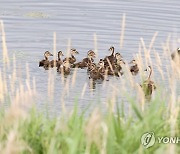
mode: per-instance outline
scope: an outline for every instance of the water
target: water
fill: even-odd
[[[0,19],[4,20],[8,50],[11,58],[14,53],[16,55],[18,62],[17,66],[21,72],[21,77],[25,79],[25,75],[24,71],[27,62],[29,65],[30,75],[36,77],[38,95],[39,97],[38,106],[44,106],[47,101],[48,72],[38,67],[39,60],[43,59],[43,53],[47,50],[53,51],[53,33],[56,32],[57,40],[57,50],[67,51],[68,39],[71,39],[71,46],[79,51],[80,55],[76,56],[78,61],[85,57],[89,49],[94,49],[94,34],[96,33],[97,36],[99,57],[103,57],[109,54],[108,49],[111,45],[115,46],[116,51],[120,51],[126,61],[132,60],[134,55],[138,52],[138,48],[141,36],[143,38],[147,46],[148,46],[155,32],[158,31],[158,35],[155,42],[154,47],[159,54],[162,55],[162,42],[166,41],[168,35],[171,34],[171,39],[172,49],[176,49],[180,44],[180,26],[179,28],[180,22],[179,16],[180,12],[179,6],[180,2],[176,0],[167,1],[159,0],[155,2],[146,0],[135,2],[131,0],[126,1],[120,0],[97,0],[84,2],[83,0],[64,0],[51,2],[50,0],[45,0],[42,2],[38,2],[34,0],[28,1],[12,1],[8,0],[1,3],[0,8]],[[111,79],[105,89],[101,83],[96,84],[96,88],[94,90],[90,90],[89,85],[89,81],[86,70],[78,70],[77,75],[77,80],[73,88],[70,88],[70,94],[65,96],[64,100],[67,108],[71,108],[74,104],[75,100],[79,99],[79,104],[81,108],[85,108],[90,103],[104,102],[111,97],[112,92],[110,87],[110,83],[116,83],[118,87],[121,85],[119,79]],[[53,108],[52,112],[61,110],[61,102],[63,87],[60,75],[55,73],[55,93],[53,105],[49,105]],[[126,21],[125,34],[123,48],[120,50],[119,44],[121,28],[121,24],[123,13],[126,13]],[[87,83],[87,87],[83,98],[81,98],[82,87]],[[66,79],[71,81],[72,75]],[[124,98],[118,98],[121,100]]]

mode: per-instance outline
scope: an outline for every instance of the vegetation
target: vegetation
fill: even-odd
[[[151,99],[147,101],[141,87],[135,81],[131,74],[125,69],[125,78],[120,78],[120,80],[124,86],[120,87],[116,87],[116,85],[111,84],[112,92],[112,98],[108,99],[105,106],[106,112],[102,111],[99,103],[90,114],[88,110],[79,112],[78,103],[76,103],[72,112],[68,113],[66,110],[65,104],[61,100],[62,110],[60,117],[49,117],[48,110],[44,113],[36,108],[33,103],[34,102],[33,97],[37,94],[35,77],[31,80],[28,70],[28,66],[27,64],[26,71],[27,76],[25,84],[17,80],[16,61],[14,56],[12,64],[9,60],[5,38],[3,23],[1,21],[3,61],[3,67],[0,71],[0,104],[1,108],[0,117],[0,154],[23,153],[46,153],[53,154],[60,153],[65,154],[84,153],[88,154],[92,153],[111,154],[121,153],[125,154],[134,153],[180,153],[180,148],[179,144],[169,144],[158,143],[157,138],[155,144],[147,149],[142,145],[141,140],[142,135],[147,132],[154,132],[155,137],[165,137],[165,136],[178,137],[180,133],[180,119],[179,106],[180,100],[177,92],[176,85],[180,76],[179,67],[175,63],[171,61],[168,70],[167,80],[164,83],[165,74],[163,73],[162,64],[158,54],[154,50],[154,54],[156,61],[156,67],[159,72],[162,79],[162,84],[158,84],[156,90]],[[145,46],[143,39],[141,39],[141,46],[145,53],[145,63],[152,65],[150,54],[157,32],[155,34],[148,49]],[[140,70],[141,79],[143,82],[143,61],[141,55],[141,50],[136,57]],[[124,110],[123,102],[116,99],[119,94],[126,96],[129,106],[129,110]],[[170,52],[168,40],[163,49],[164,53],[169,60],[170,58]],[[52,84],[48,84],[48,92],[49,96],[52,96],[53,92]],[[62,79],[65,86],[64,95],[69,92],[66,85],[71,85]],[[72,86],[76,79],[76,75],[74,72],[72,79]],[[4,102],[9,103],[9,107],[5,109],[3,104]],[[53,78],[49,75],[51,83],[54,83]],[[7,75],[7,70],[11,69],[11,73]],[[121,36],[121,47],[123,40],[123,36]],[[160,83],[156,79],[155,83]],[[133,91],[136,91],[135,96]],[[130,92],[133,96],[129,95]]]

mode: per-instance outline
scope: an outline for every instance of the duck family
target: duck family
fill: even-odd
[[[118,52],[115,52],[115,49],[112,45],[109,49],[110,53],[111,51],[110,55],[100,59],[98,63],[95,63],[94,60],[96,58],[96,54],[93,50],[89,50],[86,57],[81,60],[81,61],[77,62],[76,59],[75,55],[79,54],[79,52],[74,48],[70,49],[70,56],[63,59],[62,58],[64,55],[62,51],[57,52],[57,60],[51,60],[50,62],[49,57],[54,55],[48,51],[47,50],[44,54],[44,59],[39,62],[39,67],[44,67],[44,69],[47,69],[55,67],[57,68],[57,72],[64,75],[68,75],[71,74],[71,70],[74,68],[85,69],[87,69],[88,74],[90,79],[94,81],[99,80],[104,80],[107,75],[120,77],[124,73],[122,67],[126,64],[124,60],[122,55]],[[144,71],[149,72],[148,78],[141,84],[140,85],[145,94],[145,98],[149,99],[156,88],[156,87],[155,83],[151,80],[152,71],[152,67],[148,66],[146,70]],[[129,70],[132,75],[135,76],[138,74],[139,70],[138,64],[136,60],[134,59],[129,63],[130,65]],[[171,55],[171,58],[174,60],[177,56],[179,59],[180,55],[180,48],[178,48],[176,52]]]

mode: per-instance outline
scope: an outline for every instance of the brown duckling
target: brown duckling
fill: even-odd
[[[148,77],[143,83],[141,86],[143,89],[145,96],[146,99],[150,100],[151,98],[152,93],[156,88],[155,83],[150,79],[152,74],[152,70],[151,66],[147,66],[149,67],[144,71],[148,71],[149,73]]]
[[[39,63],[39,67],[47,66],[46,67],[50,64],[50,63],[48,59],[49,56],[54,56],[48,51],[47,50],[44,54],[45,59],[41,60]]]
[[[76,58],[75,58],[74,54],[79,54],[79,53],[76,49],[72,48],[70,52],[71,56],[72,57],[67,57],[62,61],[64,62],[65,61],[69,61],[70,64],[74,64],[76,62]]]
[[[176,63],[177,66],[180,66],[180,48],[178,48],[176,52],[172,53],[171,56],[172,60]]]
[[[130,71],[132,74],[133,75],[137,75],[139,71],[139,68],[137,63],[136,60],[133,60],[128,64],[132,64],[132,66],[130,66]]]
[[[125,63],[123,59],[119,58],[120,59],[116,59],[116,62],[114,72],[116,76],[119,76],[124,74],[122,68],[124,67],[122,66],[126,64]]]
[[[61,59],[61,56],[64,56],[62,51],[59,51],[58,54],[58,60],[52,60],[50,63],[51,67],[57,67],[63,63]]]
[[[119,54],[121,53],[116,53],[115,55],[115,59],[114,63],[110,66],[106,67],[106,69],[108,73],[106,74],[110,75],[113,75],[118,76],[123,74],[122,69],[122,65],[126,64],[125,63],[124,60],[123,60],[121,55]]]
[[[99,72],[95,64],[91,64],[90,77],[88,78],[94,80],[92,81],[99,80],[104,80],[104,75]]]
[[[64,61],[57,69],[57,73],[58,72],[64,75],[69,75],[70,73],[70,63],[69,65],[68,61]]]
[[[92,63],[94,62],[94,59],[96,55],[94,51],[93,50],[89,50],[87,54],[87,57],[82,60],[81,62],[75,63],[72,67],[74,68],[75,67],[83,69],[83,68],[87,67]]]
[[[110,56],[106,56],[104,59],[104,64],[105,66],[109,66],[109,63],[110,61],[111,66],[114,62],[115,60],[115,55],[114,54],[115,50],[113,46],[112,45],[109,49],[110,52],[111,50],[111,55]],[[109,60],[109,62],[107,61]]]

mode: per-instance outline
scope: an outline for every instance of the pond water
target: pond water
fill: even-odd
[[[61,81],[61,76],[52,70],[46,71],[38,67],[39,60],[43,59],[43,55],[45,50],[53,51],[53,33],[56,32],[56,49],[59,50],[66,51],[67,49],[68,40],[71,39],[71,47],[76,48],[80,54],[76,56],[78,61],[85,57],[89,49],[94,49],[94,35],[96,32],[99,57],[103,57],[109,54],[108,49],[112,44],[115,47],[116,51],[120,51],[126,61],[130,61],[138,51],[138,49],[141,36],[148,46],[155,32],[159,31],[155,42],[154,47],[159,54],[162,55],[162,42],[165,42],[169,34],[171,34],[171,39],[172,49],[176,49],[180,44],[180,17],[179,0],[155,0],[157,1],[143,0],[136,1],[128,0],[89,0],[85,1],[81,0],[66,0],[56,1],[45,0],[42,2],[37,2],[36,0],[24,1],[26,0],[18,1],[7,0],[3,2],[1,0],[0,11],[0,19],[4,21],[8,49],[10,57],[15,53],[17,60],[17,67],[21,72],[21,77],[25,79],[25,73],[22,72],[26,67],[26,63],[28,63],[31,77],[35,77],[36,78],[38,97],[38,106],[44,106],[48,99],[48,74],[54,72],[55,83],[54,88],[54,99],[50,106],[52,108],[52,112],[61,110],[62,94],[64,87]],[[81,108],[85,108],[90,103],[104,102],[112,93],[107,84],[105,89],[101,83],[97,83],[95,89],[93,90],[89,88],[89,80],[86,70],[78,70],[76,82],[73,88],[69,87],[70,93],[63,98],[67,108],[72,108],[77,98]],[[121,30],[121,25],[123,14],[124,12],[126,15],[126,23],[123,47],[121,50],[119,46]],[[119,79],[110,79],[109,84],[114,83],[119,86]],[[86,83],[87,86],[83,97],[81,98],[82,89]],[[72,75],[65,80],[72,80]]]

